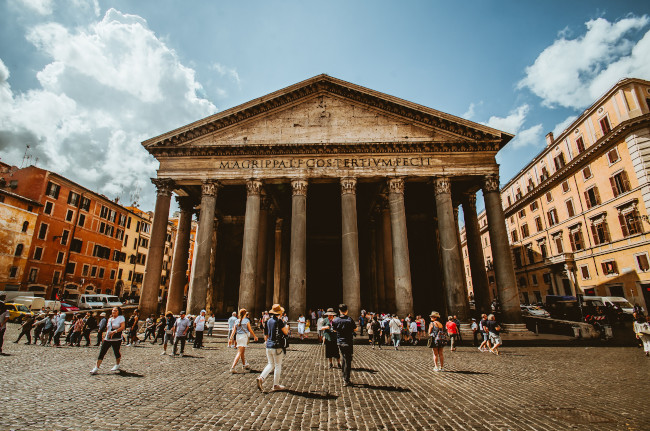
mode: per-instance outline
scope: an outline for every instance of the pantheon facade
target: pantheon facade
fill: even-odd
[[[273,303],[283,304],[293,321],[310,309],[333,307],[344,301],[355,318],[362,309],[386,312],[427,314],[433,309],[469,321],[470,309],[459,243],[458,208],[462,205],[470,256],[476,310],[489,311],[487,279],[475,204],[477,191],[483,190],[503,321],[521,323],[518,294],[499,191],[499,169],[495,154],[514,137],[510,134],[328,76],[320,75],[143,142],[144,147],[161,163],[154,182],[158,192],[140,304],[145,315],[156,312],[170,199],[173,192],[181,210],[172,264],[172,272],[166,308],[176,313],[183,307],[192,216],[197,213],[199,220],[187,298],[187,312],[194,314],[205,308],[220,315],[244,306],[256,317]]]

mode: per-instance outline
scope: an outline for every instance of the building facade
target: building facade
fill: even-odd
[[[650,82],[638,79],[623,79],[579,116],[570,126],[557,137],[547,134],[546,146],[525,168],[502,188],[501,193],[522,303],[540,302],[545,295],[577,295],[622,296],[646,308],[650,303],[650,224],[647,219],[650,198]]]
[[[153,250],[162,250],[172,191],[179,197],[180,213],[167,309],[179,309],[185,280],[175,274],[186,274],[192,213],[200,207],[198,230],[188,294],[188,312],[195,313],[205,307],[220,314],[234,305],[248,309],[255,316],[276,301],[286,306],[291,320],[310,309],[347,303],[353,316],[362,308],[393,312],[423,314],[435,309],[469,319],[469,302],[464,282],[457,224],[458,205],[475,218],[475,193],[482,188],[485,196],[495,275],[506,323],[520,323],[519,300],[499,192],[498,167],[494,156],[513,136],[494,129],[324,75],[320,75],[144,142],[144,146],[161,163],[155,180],[158,191],[140,307],[147,315],[155,306],[163,255]],[[474,292],[482,298],[487,297],[487,286]],[[485,273],[485,265],[474,266],[473,270]]]

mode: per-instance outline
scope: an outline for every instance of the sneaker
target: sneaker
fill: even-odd
[[[132,346],[132,344],[130,343],[128,343],[127,346]]]
[[[434,366],[433,370],[434,372],[438,372],[440,369],[436,366]]]
[[[282,391],[286,390],[286,387],[282,385],[274,385],[272,389],[272,391]]]
[[[243,367],[245,368],[243,369],[250,370],[251,367],[249,363],[246,363]]]
[[[110,370],[113,371],[118,371],[120,370],[120,366],[121,365],[117,364]]]
[[[230,369],[230,373],[233,374],[237,374],[237,372],[235,368],[234,367]]]
[[[98,367],[94,367],[90,372],[91,375],[96,375],[98,373],[99,369]]]
[[[180,353],[180,357],[184,357],[184,353]]]
[[[263,381],[264,381],[261,377],[256,379],[257,386],[260,391],[263,391]]]
[[[160,355],[165,355],[166,353],[167,352],[163,350]]]

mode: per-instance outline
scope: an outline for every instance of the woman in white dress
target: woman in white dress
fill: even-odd
[[[298,331],[300,338],[301,341],[305,338],[305,334],[306,320],[305,316],[301,314],[298,319]]]
[[[644,314],[640,312],[636,312],[634,315],[634,331],[637,339],[639,339],[642,341],[644,350],[646,356],[650,356],[650,334],[646,332],[649,330],[648,322]]]
[[[236,368],[237,363],[241,360],[243,371],[251,368],[245,358],[245,352],[251,332],[256,342],[258,338],[253,331],[250,324],[250,321],[247,316],[248,312],[243,308],[239,310],[238,318],[234,323],[232,331],[230,335],[230,340],[235,341],[238,350],[231,368],[231,373],[237,373]]]

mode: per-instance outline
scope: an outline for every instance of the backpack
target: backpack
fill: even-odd
[[[447,333],[445,332],[444,328],[438,328],[438,327],[434,325],[434,327],[437,331],[434,333],[432,333],[432,338],[433,336],[434,341],[438,347],[442,347],[446,345],[448,341]]]
[[[372,321],[371,327],[374,334],[379,334],[380,330],[381,330],[381,326],[379,322],[375,320]]]
[[[289,337],[282,332],[281,331],[278,323],[282,320],[277,319],[274,326],[274,331],[271,337],[275,348],[281,348],[286,355],[286,350],[289,346]]]

